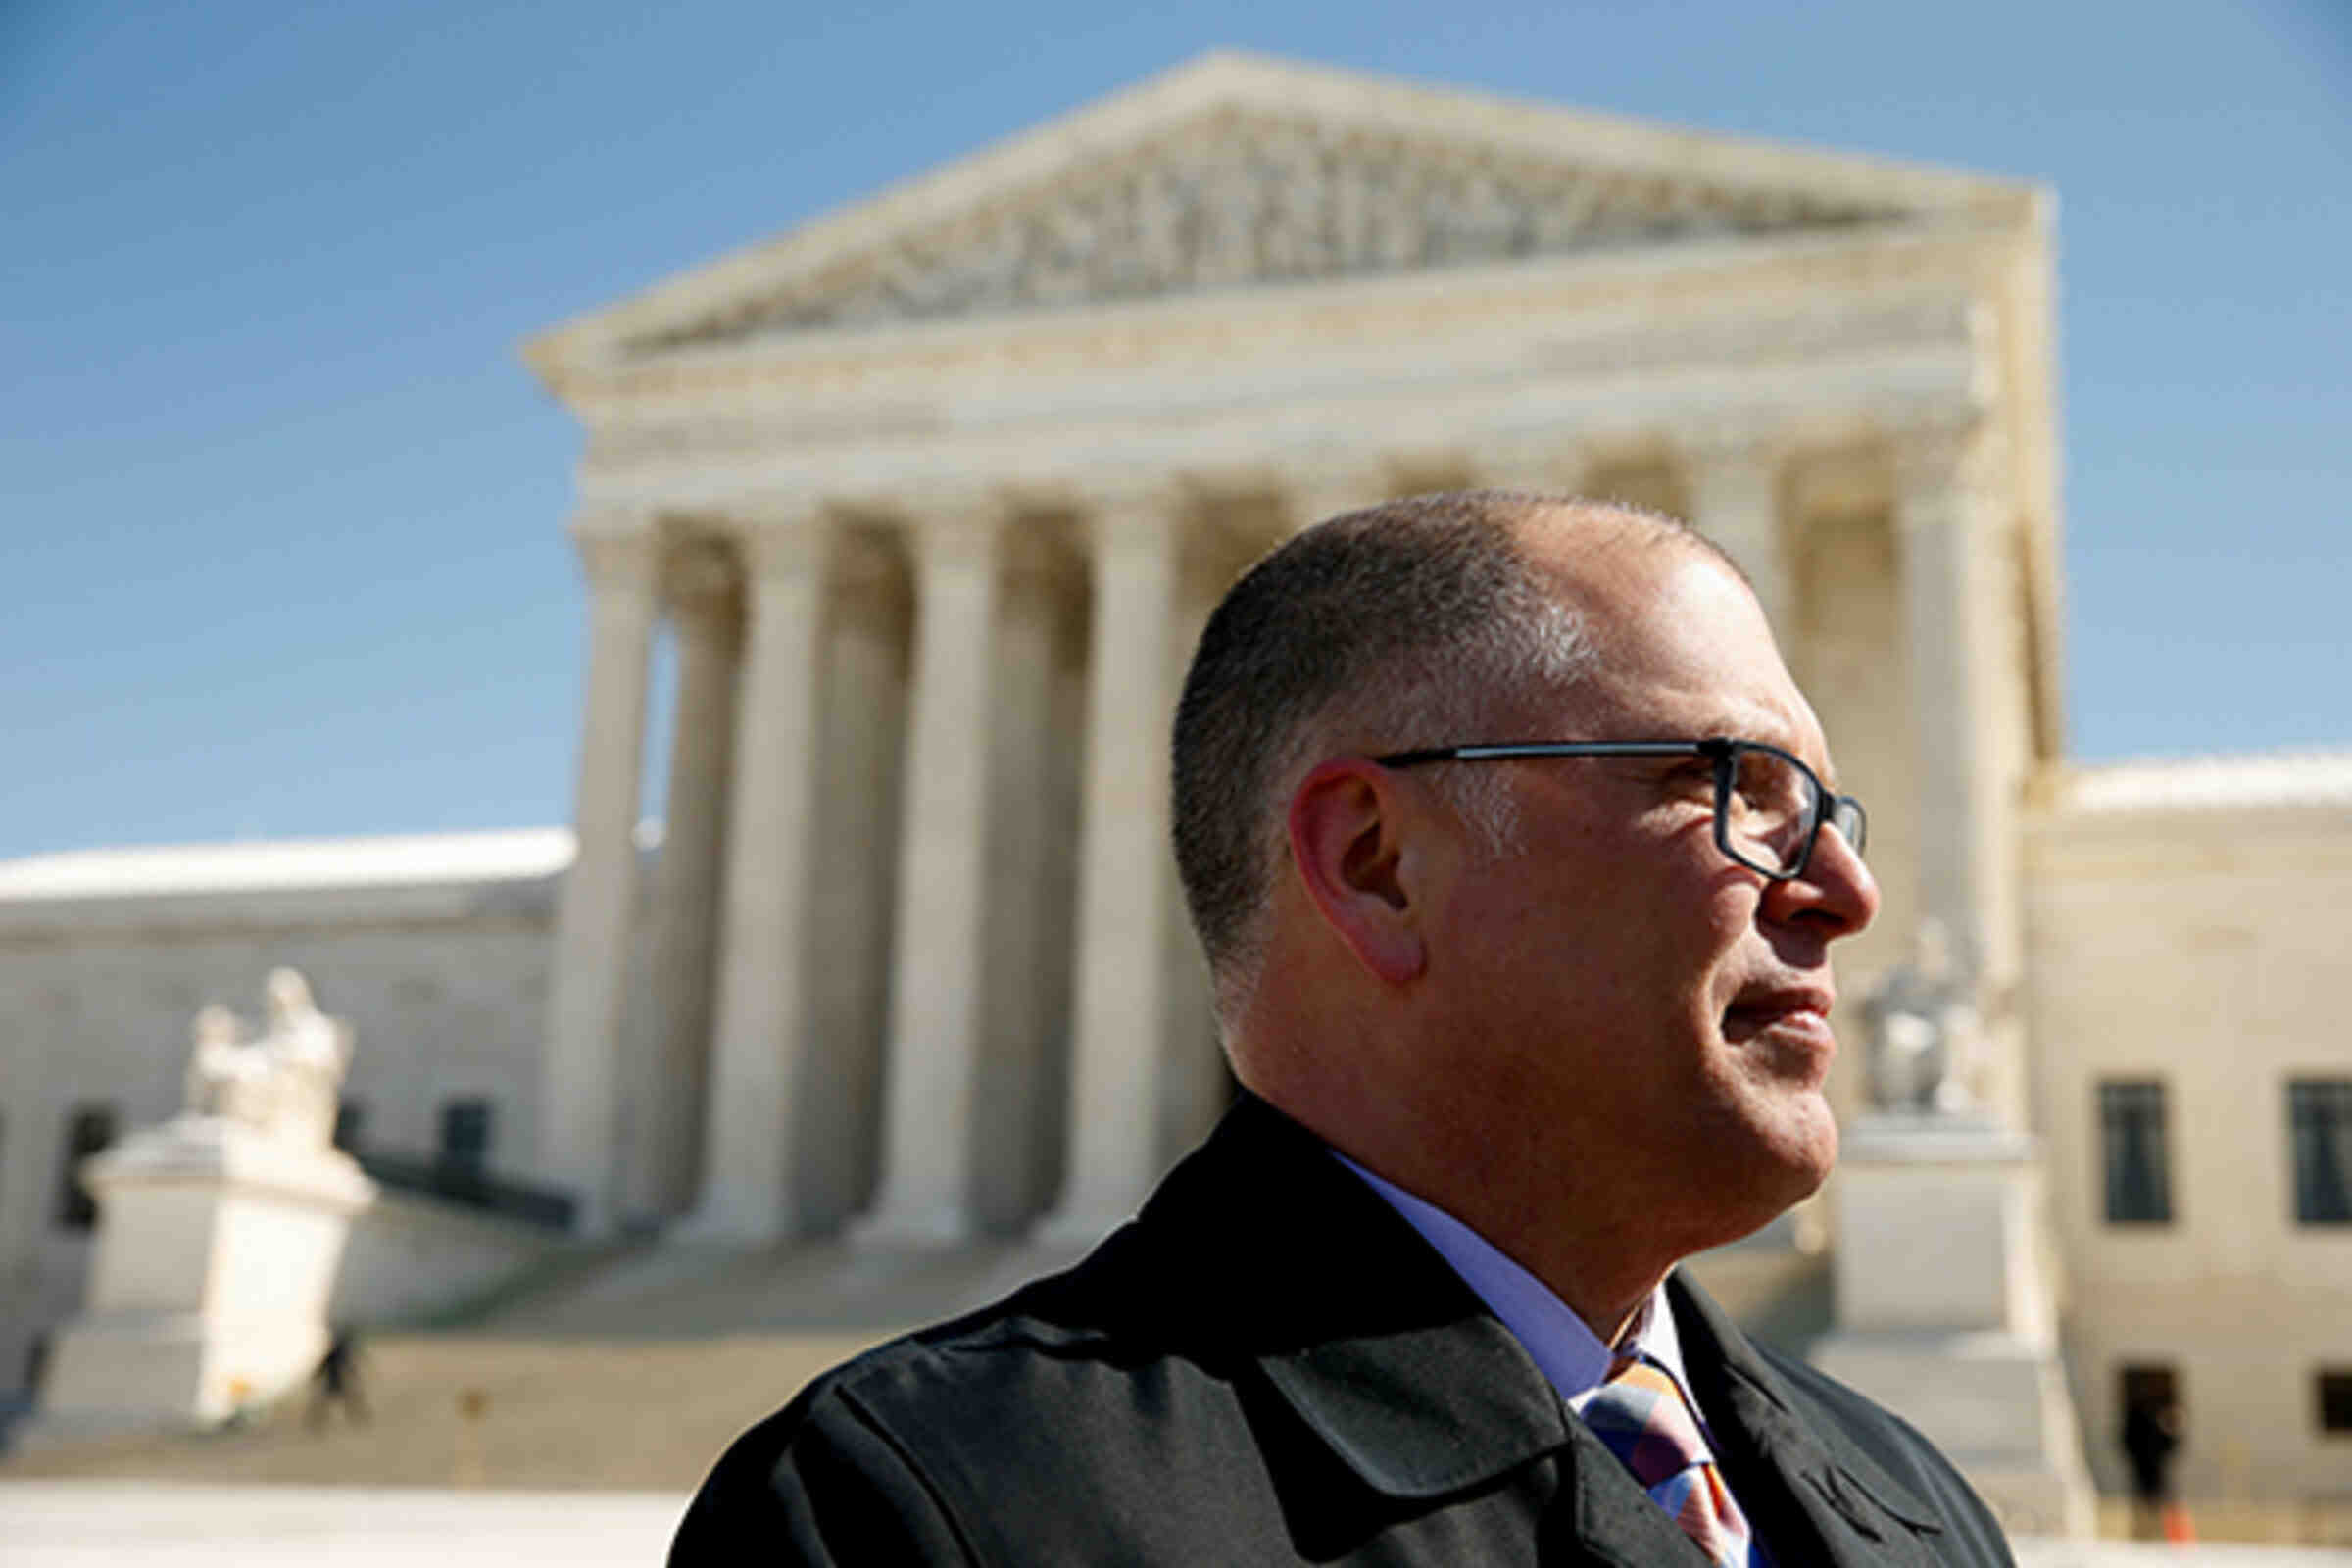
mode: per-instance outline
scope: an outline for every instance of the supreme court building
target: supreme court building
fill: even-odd
[[[1746,566],[1875,820],[1890,931],[1937,914],[1995,1008],[2001,1039],[1987,1092],[2020,1111],[2018,803],[2058,747],[2046,203],[2033,187],[1763,146],[1218,55],[533,340],[526,357],[587,431],[573,533],[591,585],[593,640],[577,799],[578,858],[563,892],[542,1067],[540,1162],[605,1224],[658,1216],[748,1241],[838,1228],[911,1240],[1036,1224],[1095,1232],[1128,1211],[1222,1095],[1200,973],[1171,882],[1162,753],[1185,652],[1223,583],[1290,530],[1384,496],[1474,484],[1568,489],[1648,503],[1693,519]],[[646,898],[654,1030],[629,1034],[635,818],[650,638],[664,618],[677,636],[678,719],[664,846]]]
[[[1733,139],[1246,56],[1215,54],[533,338],[525,357],[585,431],[570,531],[588,586],[589,655],[572,830],[51,856],[0,867],[0,1355],[72,1310],[88,1244],[69,1196],[74,1155],[169,1111],[195,1008],[248,1000],[270,966],[293,963],[358,1035],[347,1107],[384,1149],[461,1141],[486,1168],[570,1200],[576,1231],[771,1249],[828,1236],[892,1250],[990,1237],[1089,1240],[1122,1219],[1230,1095],[1168,848],[1165,738],[1184,658],[1222,586],[1287,533],[1380,498],[1470,484],[1574,490],[1686,515],[1742,563],[1871,821],[1883,918],[1841,951],[1839,1114],[1864,1111],[1865,1001],[1935,921],[1981,1027],[1967,1087],[1987,1117],[2034,1149],[2032,1228],[2093,1468],[2113,1488],[2118,1390],[2168,1368],[2197,1424],[2238,1432],[2278,1496],[2327,1494],[2352,1424],[2352,1055],[2338,1041],[2329,959],[2352,934],[2352,756],[2278,758],[2083,771],[2064,763],[2050,198],[2032,184]],[[663,823],[640,823],[654,671],[675,671]],[[2182,1471],[2191,1492],[2229,1480],[2213,1446]]]

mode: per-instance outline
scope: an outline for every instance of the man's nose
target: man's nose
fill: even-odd
[[[1862,856],[1834,825],[1825,823],[1818,832],[1804,872],[1795,878],[1767,885],[1767,913],[1774,919],[1798,920],[1823,930],[1831,941],[1864,930],[1878,914],[1882,899],[1880,888]]]

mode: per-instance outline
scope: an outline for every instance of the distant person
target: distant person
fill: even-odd
[[[2180,1533],[2183,1521],[2177,1519],[2170,1479],[2171,1465],[2182,1440],[2182,1418],[2177,1401],[2162,1395],[2140,1395],[2130,1403],[2119,1438],[2132,1469],[2134,1504],[2134,1536],[2140,1539],[2171,1539]]]
[[[314,1430],[322,1430],[332,1406],[340,1403],[348,1420],[355,1424],[367,1424],[368,1413],[362,1390],[358,1365],[359,1346],[356,1331],[345,1325],[335,1330],[314,1375],[314,1387],[307,1414],[308,1425]]]
[[[1877,913],[1860,806],[1838,791],[1821,726],[1785,668],[1753,593],[1719,550],[1672,519],[1556,497],[1484,491],[1400,501],[1327,521],[1287,543],[1238,582],[1207,622],[1179,706],[1174,742],[1175,849],[1241,1098],[1211,1137],[1087,1260],[976,1314],[889,1345],[820,1378],[721,1458],[681,1524],[671,1563],[1265,1564],[2009,1565],[2000,1528],[1953,1467],[1917,1431],[1806,1365],[1751,1344],[1676,1263],[1755,1230],[1818,1188],[1835,1160],[1831,948]]]

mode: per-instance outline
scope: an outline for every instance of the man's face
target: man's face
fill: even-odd
[[[1818,1186],[1836,1157],[1837,1132],[1823,1090],[1836,1047],[1826,1018],[1834,996],[1829,945],[1874,917],[1878,889],[1851,847],[1825,829],[1803,879],[1775,883],[1731,861],[1712,841],[1712,767],[1705,759],[1582,759],[1482,763],[1508,770],[1521,829],[1508,855],[1468,853],[1432,934],[1430,965],[1460,1051],[1446,1066],[1457,1104],[1486,1123],[1501,1167],[1534,1185],[1562,1181],[1624,1201],[1629,1217],[1701,1247],[1743,1235]],[[1835,784],[1819,724],[1783,665],[1754,598],[1727,569],[1690,547],[1642,543],[1608,549],[1596,571],[1590,544],[1562,587],[1598,638],[1601,672],[1566,697],[1531,710],[1525,734],[1463,736],[1462,740],[1675,740],[1724,736],[1768,742],[1791,752]],[[1516,1196],[1540,1206],[1541,1189]]]

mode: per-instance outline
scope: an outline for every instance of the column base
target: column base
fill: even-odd
[[[1029,1239],[1040,1245],[1059,1249],[1089,1250],[1135,1216],[1134,1206],[1087,1203],[1055,1209],[1039,1220],[1029,1231]]]
[[[2081,1537],[2093,1528],[2094,1496],[2054,1333],[2054,1301],[2040,1268],[2040,1174],[2034,1142],[1983,1117],[1883,1114],[1861,1118],[1850,1130],[1838,1177],[1836,1271],[1838,1330],[1813,1345],[1807,1359],[1914,1423],[1955,1462],[2014,1534]]]
[[[2053,1349],[2005,1333],[1922,1331],[1867,1333],[1834,1332],[1811,1347],[1806,1357],[1821,1370],[1900,1413],[1929,1436],[1963,1472],[2013,1534],[2082,1538],[2093,1533],[2096,1495],[2082,1458],[2062,1368]]]
[[[749,1250],[781,1246],[796,1239],[794,1227],[780,1215],[757,1215],[737,1207],[705,1205],[674,1219],[661,1229],[660,1236],[663,1242]]]
[[[945,1206],[925,1210],[876,1209],[854,1220],[845,1231],[845,1239],[855,1249],[865,1250],[930,1250],[958,1246],[974,1239],[974,1230],[968,1215],[956,1207]]]

